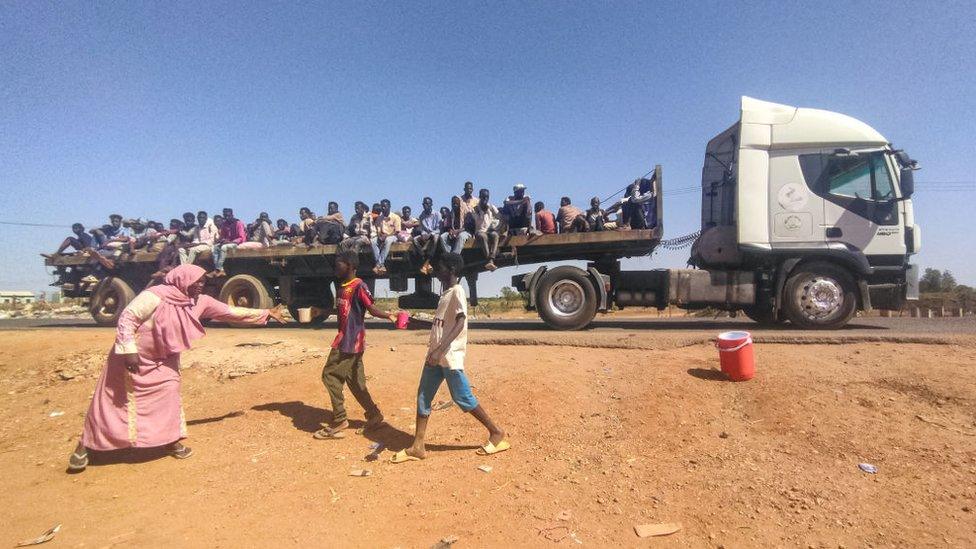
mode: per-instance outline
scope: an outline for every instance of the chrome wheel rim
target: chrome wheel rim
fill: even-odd
[[[843,308],[845,300],[844,293],[842,286],[838,281],[830,277],[822,276],[811,276],[805,280],[797,287],[796,296],[801,310],[806,317],[812,320],[823,320],[835,315]]]
[[[558,280],[550,289],[548,293],[548,299],[550,307],[553,313],[561,317],[569,317],[578,313],[583,307],[585,300],[585,294],[581,285],[575,281],[571,280]]]

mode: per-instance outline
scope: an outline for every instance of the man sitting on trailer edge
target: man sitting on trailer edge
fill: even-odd
[[[490,203],[490,192],[486,189],[480,189],[479,194],[479,202],[472,212],[474,224],[474,235],[477,243],[481,245],[484,254],[488,261],[485,267],[489,272],[498,269],[494,263],[499,244],[498,219],[499,213],[497,208]]]
[[[214,243],[219,234],[219,230],[215,221],[208,218],[207,212],[202,210],[197,213],[196,218],[197,222],[193,229],[190,242],[187,246],[181,247],[179,250],[181,264],[194,264],[198,255],[206,251],[212,250]]]
[[[68,247],[73,247],[75,251],[80,252],[86,249],[92,248],[95,242],[94,238],[85,232],[84,226],[80,223],[73,223],[72,230],[74,236],[70,236],[65,239],[54,254],[40,254],[47,259],[59,255],[63,255],[65,251]]]
[[[230,208],[223,208],[222,223],[220,227],[219,237],[213,247],[213,255],[215,270],[210,276],[227,276],[223,268],[227,252],[236,248],[245,241],[246,235],[246,231],[244,223],[234,217],[234,211]]]
[[[354,205],[355,213],[350,220],[347,230],[347,237],[340,244],[340,251],[349,250],[354,251],[357,253],[362,249],[370,246],[373,232],[372,218],[371,218],[367,204],[361,201],[357,201]]]
[[[110,224],[91,231],[98,245],[98,249],[104,252],[103,255],[118,257],[121,253],[122,248],[130,241],[131,232],[129,228],[123,225],[123,216],[119,214],[110,214]]]
[[[379,275],[387,274],[385,263],[392,246],[397,240],[397,235],[402,229],[402,220],[398,214],[391,212],[391,203],[389,199],[383,199],[380,203],[380,213],[374,220],[375,236],[372,241],[372,248],[375,261],[374,272]]]
[[[556,218],[559,229],[561,233],[585,232],[588,228],[583,212],[580,209],[573,205],[569,197],[563,196],[560,202],[561,206],[558,211]]]
[[[339,244],[343,239],[346,228],[343,214],[339,210],[339,206],[337,202],[332,201],[327,204],[327,215],[318,217],[315,221],[316,243],[326,245],[332,245]]]
[[[534,207],[535,215],[535,223],[538,231],[542,234],[556,234],[557,230],[555,214],[545,208],[544,202],[540,201],[535,203]]]
[[[440,234],[442,221],[441,215],[433,210],[433,199],[425,196],[422,201],[423,210],[418,219],[418,224],[414,231],[413,244],[415,252],[424,261],[419,271],[423,274],[428,275],[432,272],[431,260],[436,252]]]
[[[511,235],[522,235],[527,234],[533,230],[533,219],[532,204],[530,196],[526,194],[526,188],[524,184],[519,183],[513,186],[513,194],[504,201],[501,211],[501,221],[507,225],[507,231],[501,228],[500,232],[506,232]]]

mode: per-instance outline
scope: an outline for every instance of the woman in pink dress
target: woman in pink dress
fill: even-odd
[[[280,307],[268,310],[231,307],[203,293],[205,269],[188,263],[175,268],[167,274],[162,284],[148,288],[135,297],[119,317],[115,343],[95,390],[85,421],[81,440],[69,460],[69,471],[80,472],[88,466],[88,450],[102,451],[134,447],[167,447],[173,458],[186,459],[193,451],[179,442],[187,436],[181,401],[180,353],[191,347],[191,342],[204,336],[202,320],[226,321],[238,324],[265,324],[269,318],[284,323]]]

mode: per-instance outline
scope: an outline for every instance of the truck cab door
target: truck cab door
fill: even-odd
[[[800,159],[812,157],[818,160],[821,154],[820,149],[774,151],[769,154],[769,181],[768,206],[771,245],[786,243],[823,243],[823,199],[814,193],[810,185],[805,179],[805,172],[802,168]]]
[[[903,255],[906,250],[902,230],[902,214],[886,154],[883,150],[853,151],[840,150],[836,151],[823,151],[820,157],[820,172],[813,187],[814,192],[823,199],[823,239],[828,242],[843,242],[869,255]]]

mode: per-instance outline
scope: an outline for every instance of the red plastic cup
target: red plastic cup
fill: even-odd
[[[396,329],[405,329],[408,327],[410,316],[407,311],[398,311],[397,315],[396,324]]]

